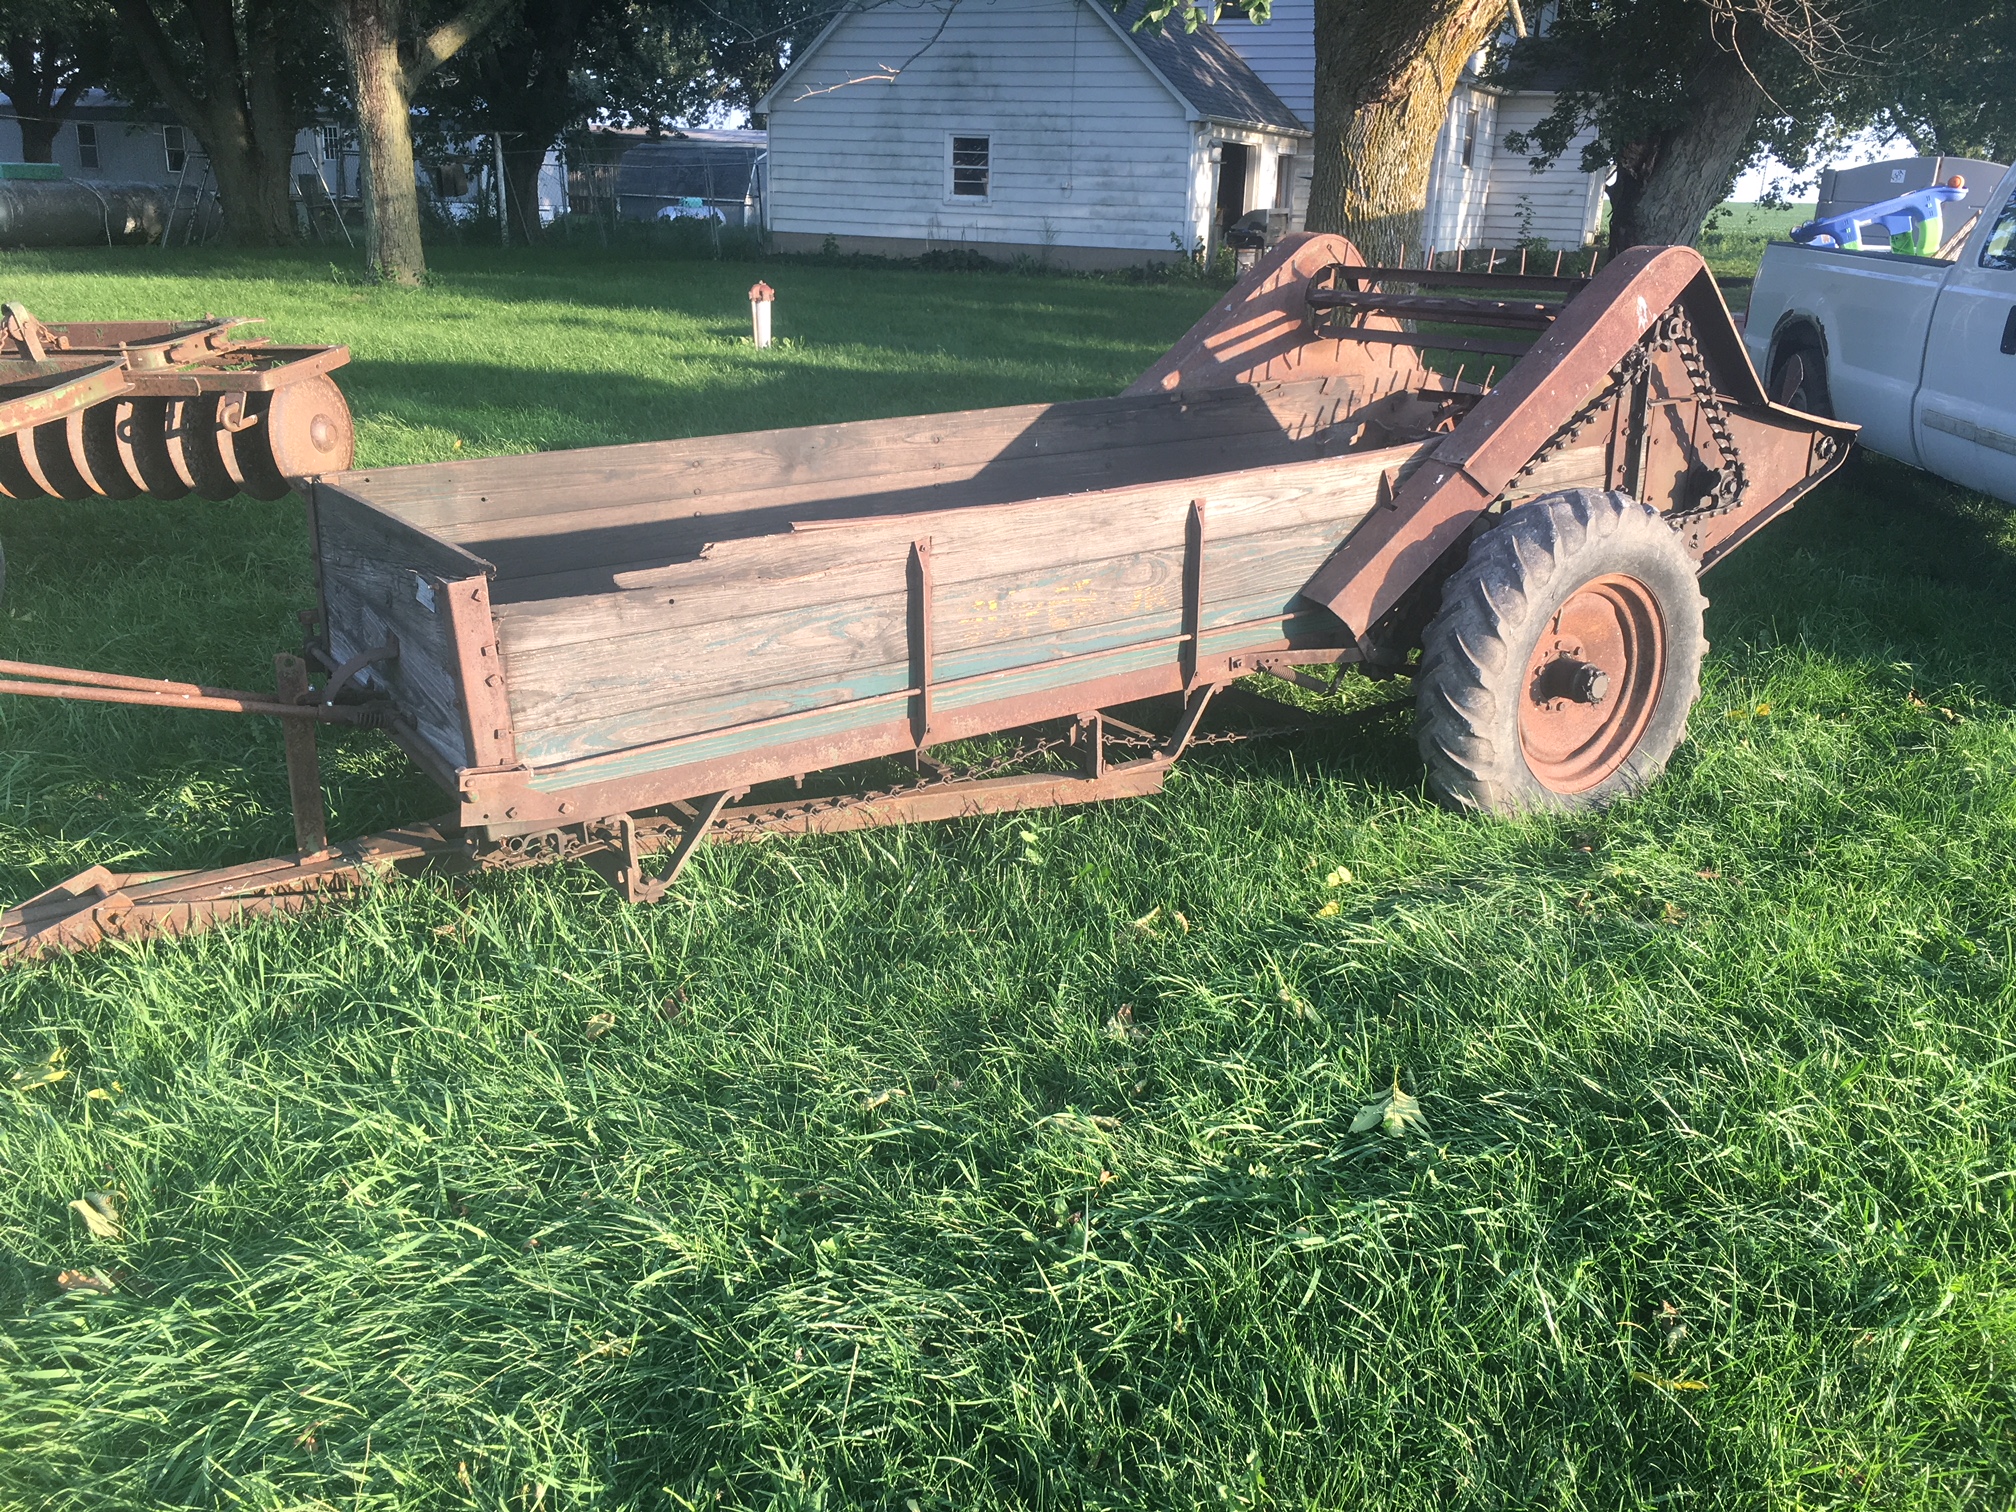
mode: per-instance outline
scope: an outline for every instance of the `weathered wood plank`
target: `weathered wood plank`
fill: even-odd
[[[748,758],[754,753],[779,753],[768,776],[815,768],[811,753],[825,748],[828,760],[856,760],[906,749],[910,725],[901,715],[904,694],[898,693],[648,745],[634,744],[533,773],[527,784],[537,792],[613,794],[619,789],[599,786],[672,772],[675,787],[681,771],[698,774],[675,795],[691,796],[718,772],[707,764]],[[1015,709],[1017,719],[1054,717],[1074,712],[1088,700],[1096,706],[1178,690],[1181,680],[1175,646],[1127,648],[1083,661],[1035,667],[1009,677],[941,688],[947,738],[960,738],[1001,726],[991,718],[1011,698],[1025,701]],[[1327,613],[1311,611],[1285,617],[1275,625],[1242,625],[1205,633],[1205,654],[1218,657],[1316,631]]]
[[[450,580],[492,572],[494,564],[429,531],[424,525],[405,519],[401,511],[388,511],[355,492],[320,479],[313,486],[318,531],[332,532],[334,539],[348,543],[359,555],[403,563]]]
[[[831,485],[898,474],[943,472],[949,481],[991,464],[1108,449],[1270,431],[1304,434],[1349,397],[1340,385],[1318,381],[1231,390],[1121,397],[916,416],[370,470],[336,475],[341,489],[448,539],[460,540],[488,521],[522,520],[532,525],[552,511],[555,496],[594,500],[596,510],[635,509],[641,519],[734,512],[745,494],[792,488],[832,491]]]
[[[824,658],[725,657],[701,663],[702,673],[682,685],[663,679],[597,686],[586,680],[526,692],[514,712],[520,755],[537,766],[820,707],[903,693],[912,686],[901,601],[886,601],[878,636]],[[955,709],[965,699],[1003,696],[986,690],[994,679],[1040,667],[1064,667],[1100,656],[1135,649],[1153,653],[1140,666],[1179,653],[1183,625],[1180,594],[1170,602],[1015,640],[970,640],[956,652],[934,647],[934,698]],[[1207,601],[1207,643],[1213,633],[1294,612],[1294,589],[1264,584],[1244,598],[1220,596]],[[1327,543],[1319,538],[1303,542],[1294,556],[1303,576],[1327,554]],[[981,689],[970,697],[957,691],[963,684]]]
[[[371,669],[367,686],[385,688],[419,733],[450,766],[470,765],[455,657],[445,622],[417,601],[416,586],[422,577],[411,569],[356,554],[331,544],[325,533],[323,556],[323,601],[328,614],[329,652],[338,663],[387,643],[388,633],[397,635],[401,650],[397,662]],[[437,587],[441,580],[429,574],[424,580]]]
[[[696,561],[624,575],[622,591],[497,606],[496,612],[511,658],[538,647],[621,637],[714,622],[752,612],[809,608],[902,591],[900,566],[912,538],[932,536],[939,589],[1010,580],[1133,555],[1150,545],[1179,549],[1190,493],[1157,485],[1095,494],[1036,499],[973,509],[839,523],[756,539],[721,542]],[[1351,522],[1375,500],[1382,472],[1409,464],[1420,447],[1405,446],[1217,478],[1195,490],[1210,499],[1214,535],[1225,541],[1300,525]]]
[[[662,706],[675,718],[699,720],[718,697],[836,701],[854,695],[857,679],[878,673],[894,678],[904,671],[906,599],[896,571],[871,563],[856,579],[831,582],[836,596],[826,605],[714,618],[597,641],[512,647],[511,682],[515,725],[549,742],[566,727]],[[1184,553],[1179,543],[1122,557],[938,587],[933,606],[935,644],[948,677],[1066,655],[1074,637],[1101,626],[1146,639],[1176,633],[1181,623]],[[1206,626],[1283,610],[1353,522],[1348,516],[1205,544]]]
[[[516,534],[470,533],[467,546],[499,566],[499,597],[510,602],[547,597],[571,588],[555,578],[577,574],[570,591],[599,591],[613,585],[617,572],[694,559],[710,543],[786,532],[795,525],[827,520],[906,515],[1202,477],[1343,454],[1337,432],[1310,437],[1262,436],[1195,438],[1154,446],[1129,446],[993,464],[962,480],[939,472],[893,473],[862,481],[859,492],[822,484],[737,496],[752,506],[729,514],[694,513],[682,518],[637,520],[631,508],[551,513],[537,521],[511,522]]]

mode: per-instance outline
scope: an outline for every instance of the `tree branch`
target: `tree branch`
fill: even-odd
[[[210,119],[207,104],[190,91],[183,81],[185,76],[174,55],[173,46],[153,12],[150,0],[115,0],[115,9],[129,29],[129,38],[149,77],[173,112],[186,124]]]
[[[920,47],[901,63],[892,67],[887,64],[876,64],[877,72],[844,80],[837,84],[819,88],[808,88],[795,99],[800,101],[868,82],[894,82],[902,72],[915,63],[941,39],[958,6],[959,0],[951,0],[942,7],[940,20],[936,28]]]
[[[461,12],[435,28],[421,39],[413,58],[404,68],[405,89],[409,98],[416,94],[423,81],[477,36],[510,4],[513,0],[470,0]]]

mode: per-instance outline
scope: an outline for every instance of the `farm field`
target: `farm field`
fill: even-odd
[[[1347,682],[1348,730],[1201,752],[1146,801],[702,852],[665,905],[634,911],[575,869],[378,889],[349,907],[0,973],[0,1258],[0,1508],[585,1508],[1972,1508],[2016,1505],[2016,794],[2016,531],[2007,512],[1897,465],[1865,457],[1706,579],[1712,652],[1690,739],[1656,789],[1597,817],[1495,824],[1444,813],[1424,793],[1404,685]],[[1023,276],[445,251],[426,290],[367,288],[322,256],[136,252],[6,256],[3,293],[44,317],[260,314],[281,338],[348,341],[363,465],[1114,393],[1201,314],[1213,289]],[[0,657],[259,686],[311,594],[298,504],[0,504],[9,568]],[[90,864],[186,868],[271,854],[290,842],[278,731],[251,719],[0,701],[0,890],[9,902]],[[430,815],[441,801],[374,735],[324,740],[334,834]],[[749,348],[745,291],[759,275],[778,288],[779,348]],[[1419,1100],[1426,1128],[1351,1130],[1396,1085]],[[73,1203],[111,1192],[118,1234],[94,1238]]]

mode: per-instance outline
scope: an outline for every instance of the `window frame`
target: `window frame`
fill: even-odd
[[[79,121],[75,125],[80,169],[95,171],[101,171],[100,149],[96,123]]]
[[[181,175],[186,171],[189,150],[187,129],[178,124],[163,125],[162,132],[165,172]]]
[[[2000,272],[2016,272],[2016,189],[2012,189],[2011,194],[1997,213],[1977,257],[1977,266],[1984,270]],[[2004,236],[2006,240],[2000,252],[1991,257],[1998,235]]]
[[[953,204],[990,204],[993,199],[992,131],[968,130],[946,132],[946,159],[944,191],[946,202]],[[958,190],[958,143],[976,141],[985,143],[984,192],[980,194],[963,193]]]

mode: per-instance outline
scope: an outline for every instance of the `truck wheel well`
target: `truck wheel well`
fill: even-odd
[[[1788,347],[1809,345],[1818,350],[1824,358],[1830,354],[1824,329],[1819,322],[1809,315],[1799,312],[1789,312],[1781,317],[1773,331],[1764,375],[1767,379]]]

